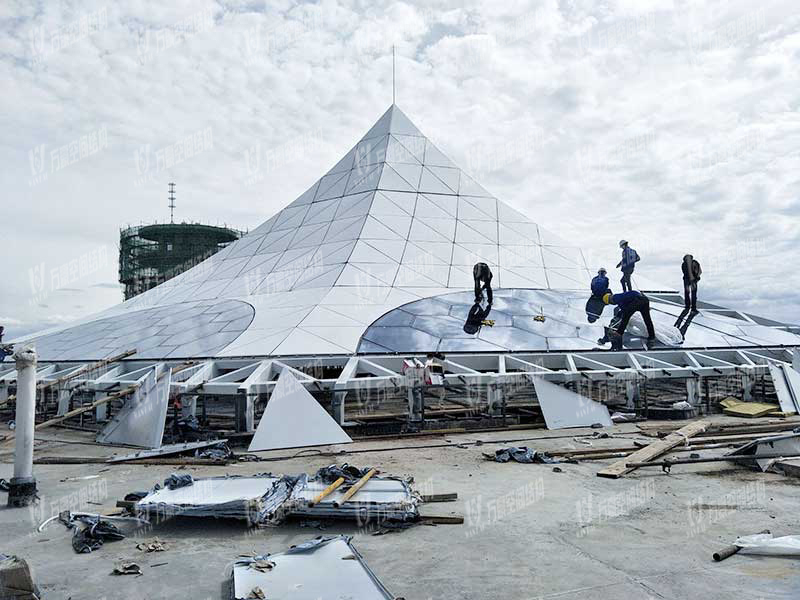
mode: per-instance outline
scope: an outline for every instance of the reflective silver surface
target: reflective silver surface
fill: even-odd
[[[589,292],[576,292],[553,290],[499,289],[494,291],[493,305],[486,319],[495,321],[493,326],[485,325],[475,334],[466,333],[464,329],[474,298],[473,292],[453,292],[409,303],[385,314],[375,321],[362,336],[358,351],[364,353],[386,352],[477,351],[499,351],[583,350],[601,347],[598,343],[613,315],[613,306],[606,306],[600,318],[594,324],[588,323],[585,307]],[[676,327],[684,337],[682,348],[733,347],[773,344],[798,344],[800,338],[790,333],[715,313],[683,314],[683,308],[650,296],[651,313],[657,334],[661,330],[672,332]],[[643,339],[629,333],[634,329],[630,325],[625,338],[625,348],[643,349]],[[534,320],[535,315],[544,315],[544,322]]]

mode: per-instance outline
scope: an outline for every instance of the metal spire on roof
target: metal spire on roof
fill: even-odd
[[[170,211],[170,223],[174,223],[175,194],[175,183],[170,182],[168,185],[169,187],[169,205]]]
[[[395,105],[395,47],[393,44],[392,65],[392,104]]]

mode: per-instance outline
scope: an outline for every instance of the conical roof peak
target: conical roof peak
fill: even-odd
[[[201,264],[111,310],[112,317],[96,319],[41,340],[40,348],[51,358],[101,358],[119,347],[137,346],[138,357],[168,357],[355,353],[362,335],[375,320],[406,303],[473,288],[472,267],[479,261],[491,266],[496,288],[584,291],[593,273],[579,247],[557,237],[491,195],[433,144],[397,105],[392,104],[344,157],[293,202],[239,240]],[[130,329],[116,326],[130,316]],[[180,312],[183,326],[172,323]],[[117,340],[103,345],[107,334]],[[409,325],[404,334],[417,335]],[[451,319],[448,326],[461,326]],[[157,316],[164,324],[154,325]]]

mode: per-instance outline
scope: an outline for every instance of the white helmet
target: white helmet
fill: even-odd
[[[607,272],[606,268],[602,267],[598,270],[598,274],[606,274]]]
[[[623,239],[624,240],[620,240],[619,245],[620,249],[621,248],[629,243],[627,241]]]

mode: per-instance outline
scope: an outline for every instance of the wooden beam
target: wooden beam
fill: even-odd
[[[459,515],[442,516],[436,515],[420,515],[420,519],[423,523],[432,524],[464,524],[464,517]]]
[[[596,476],[610,478],[619,478],[632,471],[636,468],[629,467],[627,463],[641,463],[650,461],[666,453],[673,448],[685,443],[687,439],[697,435],[710,426],[709,422],[700,420],[689,424],[661,439],[633,453],[623,460],[618,461],[598,472]]]

